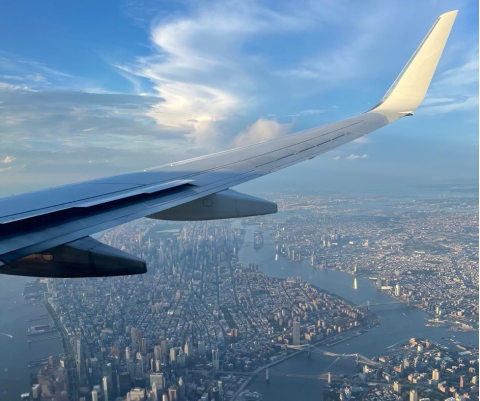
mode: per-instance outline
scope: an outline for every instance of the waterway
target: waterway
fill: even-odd
[[[28,278],[4,275],[0,275],[0,378],[0,400],[19,400],[22,393],[28,393],[30,389],[30,378],[28,365],[29,361],[46,358],[62,353],[62,345],[60,340],[56,339],[36,342],[31,344],[27,343],[27,330],[31,325],[52,324],[51,318],[30,322],[25,321],[48,313],[45,307],[26,303],[22,294],[25,282],[33,280]],[[38,371],[37,367],[33,372]]]
[[[336,294],[356,304],[362,304],[368,301],[372,304],[395,301],[392,297],[379,291],[365,278],[357,277],[357,290],[353,288],[354,276],[341,271],[314,269],[306,260],[301,263],[275,257],[275,245],[266,231],[264,237],[264,246],[259,250],[255,250],[251,241],[258,226],[246,226],[245,241],[238,255],[240,263],[254,263],[259,265],[259,270],[268,275],[281,278],[300,277],[305,281]],[[367,357],[379,355],[393,345],[408,341],[410,337],[424,338],[434,341],[442,342],[442,338],[455,336],[457,340],[465,344],[478,344],[478,332],[453,332],[443,327],[425,327],[426,319],[433,317],[415,307],[400,304],[375,306],[371,308],[381,319],[381,324],[366,333],[331,347],[327,350],[339,354],[359,353]],[[329,371],[333,374],[348,374],[353,372],[355,362],[314,354],[309,358],[304,353],[277,365],[270,369],[270,379],[267,383],[263,374],[259,375],[247,388],[262,393],[264,401],[322,400],[322,392],[326,387],[326,381],[301,376],[319,375]],[[298,375],[291,378],[287,375]]]
[[[51,319],[34,322],[25,322],[47,313],[45,307],[25,303],[23,295],[24,283],[33,279],[0,274],[0,400],[20,400],[20,394],[30,390],[30,381],[28,363],[32,360],[41,359],[62,353],[62,345],[60,339],[55,339],[28,344],[27,331],[30,326],[38,324],[51,323]],[[274,244],[266,232],[264,246],[258,251],[254,250],[252,240],[256,226],[247,226],[246,241],[239,253],[239,262],[258,264],[261,271],[268,275],[281,278],[298,277],[345,298],[356,304],[389,302],[394,301],[390,296],[380,293],[364,278],[357,278],[357,290],[353,289],[353,276],[343,272],[313,269],[306,261],[299,263],[286,260],[282,258],[275,260]],[[455,335],[458,340],[466,344],[473,343],[478,344],[478,332],[471,333],[451,332],[443,328],[425,327],[426,319],[431,316],[416,308],[403,305],[385,305],[371,308],[382,318],[382,324],[367,333],[329,348],[329,351],[340,353],[359,353],[369,357],[377,355],[390,346],[407,340],[411,337],[421,337],[436,341]],[[265,382],[263,377],[258,377],[248,388],[262,393],[264,401],[303,400],[321,400],[321,394],[326,385],[324,381],[310,378],[288,377],[287,374],[306,375],[318,375],[329,371],[333,374],[347,374],[353,370],[353,362],[315,354],[309,359],[304,353],[272,367],[269,384]],[[383,200],[378,202],[365,202],[361,205],[370,213],[374,210],[385,211],[390,201]],[[276,215],[275,219],[283,219],[291,213],[281,212]],[[339,205],[335,207],[340,211],[344,208],[349,209],[351,205],[345,206]],[[294,213],[313,213],[306,210]],[[362,214],[357,209],[354,214]],[[236,221],[234,225],[238,226],[240,222]]]

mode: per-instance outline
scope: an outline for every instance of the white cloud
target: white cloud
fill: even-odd
[[[116,66],[129,81],[134,75],[150,80],[154,88],[165,101],[153,107],[147,114],[160,125],[184,134],[194,147],[212,150],[211,146],[222,147],[229,143],[236,130],[231,126],[219,126],[218,121],[226,118],[231,119],[240,115],[262,114],[257,111],[271,93],[259,89],[275,76],[275,72],[279,67],[269,65],[268,52],[251,53],[243,49],[251,44],[259,44],[264,36],[305,32],[312,27],[317,30],[325,23],[338,20],[338,15],[348,15],[343,7],[334,2],[326,8],[310,3],[304,7],[276,6],[277,11],[264,8],[256,2],[208,2],[193,9],[189,14],[173,19],[160,19],[153,22],[151,30],[151,38],[154,50],[152,55],[137,58],[135,62]],[[306,109],[288,117],[303,117],[324,112],[318,109]],[[340,57],[337,64],[353,69],[347,58]],[[358,21],[353,18],[347,17],[351,21]]]
[[[118,67],[130,80],[132,75],[149,79],[165,101],[153,107],[147,114],[160,125],[184,134],[194,147],[203,148],[221,147],[228,143],[233,132],[220,128],[218,122],[227,119],[233,114],[239,115],[252,108],[258,103],[257,83],[249,70],[256,68],[256,61],[242,51],[242,44],[256,35],[305,29],[306,21],[288,13],[277,13],[250,2],[236,2],[232,3],[209,3],[196,9],[192,14],[175,19],[154,21],[151,36],[155,51],[151,56],[137,58],[136,62]]]
[[[332,159],[334,160],[339,160],[340,158],[340,156],[337,156]]]
[[[364,159],[370,157],[366,154],[360,155],[352,154],[346,157],[347,160]]]
[[[292,126],[292,124],[281,124],[274,120],[270,120],[261,118],[247,128],[247,129],[236,136],[232,142],[233,147],[238,147],[253,144],[262,141],[267,141],[284,135],[288,133]]]
[[[308,110],[303,110],[298,112],[298,113],[288,115],[288,117],[302,117],[314,115],[324,113],[325,111],[326,110],[307,109]]]
[[[5,164],[9,164],[16,160],[16,158],[12,156],[8,156],[8,154],[4,159],[0,160],[1,163]]]

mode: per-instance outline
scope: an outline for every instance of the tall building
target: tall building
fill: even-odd
[[[357,279],[355,276],[354,281],[354,285],[353,287],[356,291],[358,287],[357,283]]]
[[[395,293],[394,293],[396,297],[400,296],[400,285],[398,282],[395,286]]]
[[[158,390],[162,390],[163,391],[165,387],[165,378],[163,373],[151,373],[150,376],[150,386],[152,389],[154,385]]]
[[[91,395],[92,401],[98,401],[98,394],[96,390],[92,390]]]
[[[438,369],[434,369],[432,372],[432,379],[435,380],[439,381],[440,379],[440,373]]]
[[[159,345],[155,345],[154,348],[154,357],[156,361],[160,360],[161,358],[162,353],[161,346]]]
[[[85,348],[85,344],[83,339],[79,335],[75,340],[75,358],[77,371],[79,379],[79,383],[80,387],[88,387],[87,374],[86,365]]]
[[[169,401],[179,401],[178,398],[178,389],[176,385],[173,385],[168,388],[168,397]]]
[[[397,381],[395,381],[394,384],[394,391],[398,394],[402,393],[401,392],[401,384]]]
[[[161,339],[160,342],[161,351],[162,355],[167,355],[167,344],[166,339]]]
[[[184,352],[188,358],[192,356],[193,349],[192,344],[190,340],[191,339],[187,339],[187,340],[184,347]]]
[[[461,375],[459,381],[459,387],[462,388],[464,387],[464,383],[465,379],[463,375]]]
[[[151,393],[153,394],[154,400],[152,401],[160,401],[159,398],[159,394],[160,394],[157,388],[155,383],[153,383],[153,385],[151,389]]]
[[[180,347],[179,351],[179,355],[178,353],[176,360],[178,367],[184,367],[186,363],[186,355]]]
[[[293,345],[300,345],[300,322],[295,320],[294,322],[293,320]]]
[[[171,348],[170,351],[170,363],[172,366],[176,366],[177,348]]]
[[[217,381],[217,386],[219,393],[220,401],[223,401],[223,382],[220,380]]]
[[[199,341],[198,344],[198,354],[200,357],[204,357],[206,356],[206,352],[205,343],[204,341]]]
[[[103,376],[102,381],[102,388],[104,397],[104,401],[108,401],[110,400],[108,388],[108,378],[107,376]]]
[[[143,338],[139,339],[139,348],[140,352],[144,355],[146,355],[147,351],[147,343],[146,339],[142,337]]]
[[[418,395],[417,390],[413,389],[411,390],[410,391],[410,401],[418,401]]]
[[[145,389],[137,387],[132,389],[127,393],[126,400],[129,401],[145,401]]]
[[[121,372],[119,376],[119,395],[123,397],[125,397],[127,393],[132,387],[131,376],[129,372]]]
[[[219,358],[220,360],[219,350],[215,348],[216,349],[212,349],[212,364],[214,369],[219,370],[220,366]]]
[[[178,397],[179,401],[185,401],[186,390],[185,385],[183,378],[184,377],[180,377],[178,384]]]

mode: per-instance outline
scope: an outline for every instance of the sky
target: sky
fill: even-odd
[[[311,188],[328,191],[390,189],[450,182],[478,182],[478,14],[478,1],[295,1],[100,1],[16,1],[3,3],[0,19],[0,196],[23,192],[146,168],[286,135],[355,115],[371,108],[381,98],[440,14],[458,8],[457,19],[424,103],[412,116],[313,160],[265,177],[246,187],[251,190],[285,190],[297,192]]]

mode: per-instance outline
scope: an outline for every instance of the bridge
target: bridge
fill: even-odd
[[[399,300],[397,300],[388,302],[384,302],[372,303],[370,301],[366,301],[365,303],[359,305],[355,305],[355,307],[360,308],[365,308],[368,310],[371,308],[369,307],[387,305],[400,304],[404,304],[408,306],[410,306],[410,299],[405,300],[407,301]]]
[[[283,345],[283,347],[290,349],[301,351],[305,351],[309,353],[315,353],[327,356],[340,358],[348,360],[354,360],[357,364],[360,363],[378,368],[382,366],[382,365],[358,353],[350,354],[339,354],[324,350],[311,344],[305,344],[303,345]]]
[[[358,308],[362,309],[363,308],[370,310],[371,307],[377,306],[390,305],[399,304],[403,304],[407,306],[410,306],[410,298],[405,301],[401,300],[397,300],[388,302],[382,302],[372,303],[369,301],[365,301],[367,302],[357,305],[353,305],[351,306],[353,309]],[[348,308],[349,307],[341,306],[343,307],[339,307],[323,311],[319,311],[319,313],[321,313],[326,314],[334,311],[341,310]]]

